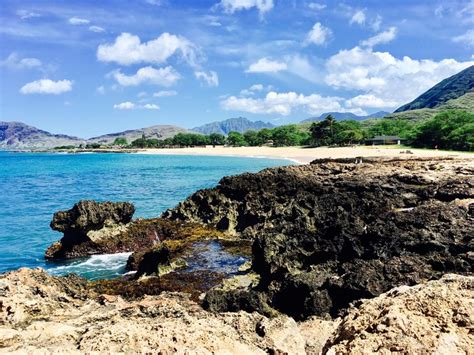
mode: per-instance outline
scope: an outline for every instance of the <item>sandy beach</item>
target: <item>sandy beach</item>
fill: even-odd
[[[403,157],[407,158],[418,157],[461,157],[474,159],[474,153],[464,152],[420,149],[388,146],[375,146],[336,147],[330,148],[326,147],[314,148],[288,147],[239,147],[210,146],[206,147],[182,148],[160,149],[147,149],[137,152],[141,154],[182,155],[227,156],[284,159],[290,160],[300,164],[306,164],[315,159],[328,158],[345,158],[368,157]],[[414,154],[406,154],[407,150]]]

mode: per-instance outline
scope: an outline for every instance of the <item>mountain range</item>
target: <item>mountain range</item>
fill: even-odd
[[[214,122],[197,127],[193,128],[192,131],[208,135],[212,133],[217,133],[227,135],[229,132],[234,131],[242,133],[249,130],[259,130],[263,128],[271,128],[276,127],[272,124],[267,122],[259,121],[251,121],[246,118],[242,117],[232,118],[222,121]]]
[[[227,134],[231,131],[237,131],[242,133],[248,130],[258,130],[264,128],[274,128],[273,124],[260,121],[251,121],[242,117],[238,117],[215,122],[196,127],[191,130],[171,125],[158,125],[150,127],[108,134],[86,139],[59,134],[54,134],[20,122],[0,122],[0,149],[16,149],[49,148],[57,146],[77,145],[87,143],[111,144],[117,137],[124,137],[130,142],[141,137],[163,139],[173,136],[178,133],[193,132],[204,134],[216,133]],[[321,120],[330,115],[339,120],[345,119],[360,120],[380,118],[411,120],[424,120],[433,117],[442,110],[457,109],[474,112],[474,65],[442,81],[410,103],[401,107],[391,114],[382,111],[366,116],[359,116],[352,113],[328,112],[316,117],[305,119],[300,123],[304,123]]]
[[[328,112],[324,113],[317,117],[311,117],[302,121],[300,123],[304,123],[323,120],[324,119],[329,115],[333,116],[335,119],[340,120],[363,120],[375,118],[381,118],[389,114],[389,112],[384,111],[381,111],[365,116],[354,115],[356,114],[349,112]]]

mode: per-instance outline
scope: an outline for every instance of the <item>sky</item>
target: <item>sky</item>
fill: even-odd
[[[280,124],[291,123],[329,111],[350,112],[362,115],[382,110],[391,111],[413,99],[440,81],[474,64],[474,0],[365,0],[361,1],[257,0],[75,0],[25,0],[19,1],[1,0],[0,8],[0,120],[24,122],[49,131],[87,138],[101,134],[161,124],[170,124],[190,128],[214,121],[240,116]]]

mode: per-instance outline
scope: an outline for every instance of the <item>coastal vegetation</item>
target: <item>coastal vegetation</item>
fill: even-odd
[[[195,133],[178,133],[171,138],[161,139],[143,137],[133,140],[129,145],[124,137],[116,138],[112,146],[120,148],[164,148],[187,147],[201,147],[209,145],[227,145],[235,147],[248,146],[273,146],[277,147],[294,146],[309,146],[313,147],[328,146],[345,146],[357,144],[363,144],[369,139],[375,136],[396,136],[404,140],[407,144],[415,147],[449,149],[474,151],[474,114],[460,110],[450,110],[439,113],[432,118],[420,121],[401,119],[374,119],[362,121],[352,120],[337,120],[330,114],[322,120],[308,124],[292,124],[280,126],[273,128],[264,128],[258,131],[250,130],[243,133],[232,131],[226,136],[219,133],[213,133],[206,135]],[[94,144],[95,148],[102,147],[98,144]],[[90,143],[86,148],[92,148]]]

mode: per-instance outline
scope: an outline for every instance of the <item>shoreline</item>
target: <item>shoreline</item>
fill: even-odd
[[[164,155],[211,156],[279,159],[288,160],[302,165],[307,164],[316,159],[338,158],[379,157],[393,157],[409,159],[419,157],[446,157],[469,158],[474,159],[474,153],[466,152],[435,150],[406,148],[408,147],[379,146],[331,147],[304,148],[300,147],[227,147],[219,146],[213,147],[210,146],[206,147],[180,148],[159,148],[139,150],[135,154]],[[412,153],[405,153],[408,151]]]

